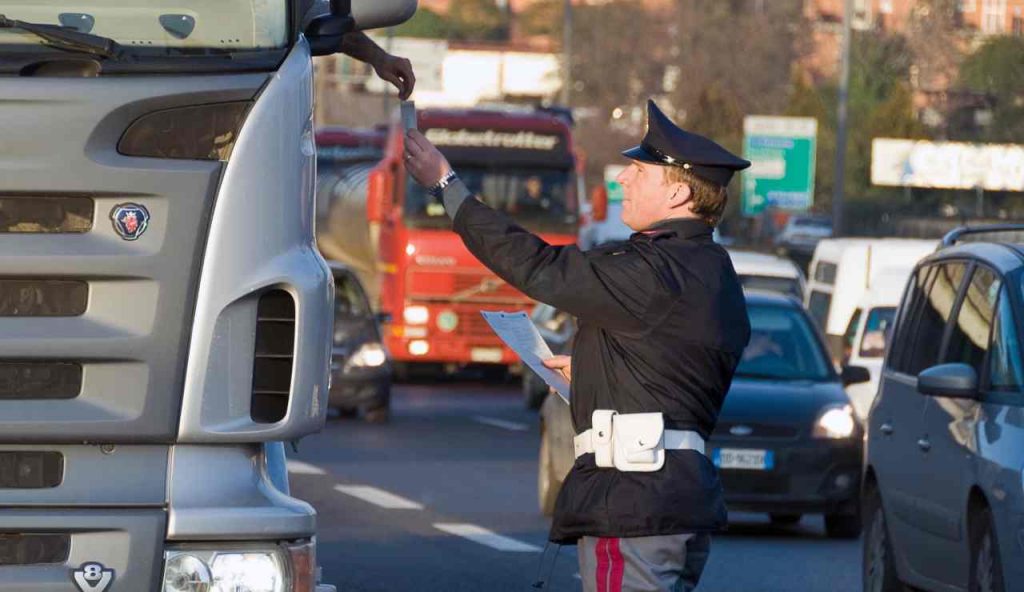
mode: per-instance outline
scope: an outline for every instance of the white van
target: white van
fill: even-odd
[[[884,273],[903,271],[909,273],[917,261],[936,250],[939,241],[932,240],[879,238],[823,239],[817,246],[811,265],[804,302],[807,309],[826,335],[827,342],[835,360],[841,360],[843,351],[842,339],[858,303],[867,291],[873,287],[875,279]]]
[[[866,419],[875,396],[897,309],[912,269],[892,268],[880,273],[858,303],[849,323],[843,340],[844,352],[843,365],[865,367],[871,375],[871,381],[847,385],[846,390],[858,418]]]
[[[802,299],[805,289],[805,276],[799,267],[789,259],[773,255],[729,248],[728,252],[740,281],[745,289],[763,290],[792,296],[799,300]]]

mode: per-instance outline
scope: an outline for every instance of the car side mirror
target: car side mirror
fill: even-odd
[[[921,394],[932,396],[965,399],[978,399],[978,376],[974,368],[966,364],[958,363],[935,365],[926,369],[918,375],[918,390]]]
[[[380,312],[375,315],[376,321],[380,324],[390,324],[393,320],[393,315],[388,312]]]
[[[870,372],[866,367],[858,366],[842,366],[841,379],[844,386],[866,383],[871,381],[871,376]]]

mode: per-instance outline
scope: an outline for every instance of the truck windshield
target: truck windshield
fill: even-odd
[[[11,19],[37,24],[54,25],[115,40],[131,56],[137,59],[152,57],[193,57],[206,54],[248,53],[283,49],[289,44],[289,0],[87,0],[70,5],[65,0],[0,0],[0,13]],[[38,36],[17,28],[0,30],[0,51],[6,53],[32,51],[47,52],[60,52]]]
[[[570,170],[535,168],[506,168],[471,166],[458,166],[454,167],[469,189],[490,207],[509,214],[520,224],[534,232],[561,234],[576,234],[577,213],[573,197],[574,175]],[[412,227],[449,229],[451,223],[440,204],[414,181],[408,180],[404,212],[406,224]]]

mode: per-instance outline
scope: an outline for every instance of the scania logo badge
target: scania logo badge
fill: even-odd
[[[141,237],[146,230],[150,219],[150,215],[147,209],[142,205],[131,203],[116,205],[111,213],[111,220],[115,230],[121,238],[127,241],[134,241]]]
[[[72,572],[73,579],[76,585],[81,592],[104,592],[108,590],[114,579],[115,575],[114,570],[105,568],[102,564],[95,562],[89,562],[81,565],[79,569]]]
[[[751,427],[744,425],[735,425],[730,429],[730,433],[735,436],[742,437],[750,436],[753,432],[753,429]]]

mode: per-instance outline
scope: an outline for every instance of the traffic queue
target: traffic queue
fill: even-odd
[[[1010,243],[956,244],[963,239],[999,240],[990,234],[967,229],[944,239],[818,239],[807,273],[786,257],[729,246],[728,252],[745,296],[751,334],[705,452],[718,470],[730,511],[767,514],[775,527],[790,528],[807,515],[822,515],[828,537],[863,540],[865,590],[902,590],[905,584],[924,589],[1014,590],[1024,537],[1024,491],[1020,486],[1020,467],[1024,465],[1024,422],[1018,413],[1024,400],[1024,372],[1019,341],[1020,268],[1024,266],[1024,250]],[[548,516],[554,511],[563,482],[577,460],[573,448],[575,433],[569,407],[528,369],[521,382],[526,406],[540,410],[540,452],[537,481],[539,510]],[[408,351],[409,330],[441,335],[469,322],[462,314],[454,324],[433,308],[419,319],[419,305],[404,297],[405,308],[376,314],[379,335],[407,338],[399,343]],[[546,304],[531,305],[532,321],[556,354],[571,354],[578,326],[572,315]],[[510,289],[497,279],[457,292],[491,310],[527,305],[527,300],[501,300]],[[602,222],[607,204],[598,199],[578,206],[593,226]],[[422,240],[409,241],[406,256],[411,265],[436,265],[439,257],[417,258]],[[372,409],[375,403],[331,400],[341,410]],[[384,181],[353,183],[357,191],[372,192]],[[329,159],[335,163],[354,154],[334,150]],[[629,238],[604,231],[605,240]],[[471,357],[467,361],[500,361]]]

